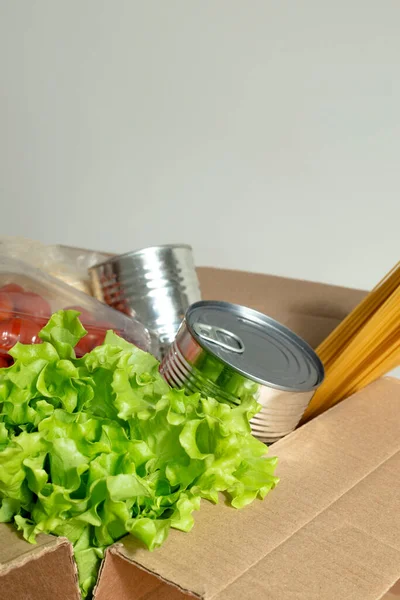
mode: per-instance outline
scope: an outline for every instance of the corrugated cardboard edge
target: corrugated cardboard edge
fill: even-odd
[[[399,600],[400,596],[400,580],[391,588],[390,588],[388,592],[383,596],[382,600]]]
[[[66,546],[69,550],[69,558],[74,571],[77,584],[78,584],[78,577],[76,564],[73,555],[73,549],[71,544],[67,538],[63,537],[53,537],[53,539],[39,548],[32,545],[32,547],[27,549],[23,554],[4,563],[0,564],[0,576],[4,575],[15,569],[22,567],[27,563],[39,559],[49,553],[54,552],[61,546]]]
[[[192,591],[181,587],[172,581],[165,578],[161,574],[146,568],[142,565],[131,558],[125,557],[127,556],[119,551],[123,547],[123,543],[117,542],[108,548],[103,559],[100,567],[97,581],[93,593],[93,599],[96,600],[103,572],[107,565],[107,561],[110,555],[114,555],[135,567],[139,570],[176,589],[180,592],[190,597],[196,598],[200,600],[204,599],[204,595],[199,595]]]
[[[76,564],[73,555],[73,548],[69,541],[64,537],[59,538],[41,535],[38,545],[30,544],[23,539],[10,525],[9,531],[19,548],[27,547],[26,549],[6,560],[2,560],[0,572],[0,600],[52,600],[59,598],[65,600],[81,600]],[[8,545],[2,548],[7,551]]]

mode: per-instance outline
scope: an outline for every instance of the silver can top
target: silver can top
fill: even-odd
[[[138,259],[140,260],[149,256],[155,256],[159,258],[163,258],[171,252],[182,249],[192,251],[192,247],[190,245],[182,243],[175,244],[167,244],[155,246],[151,246],[134,250],[129,252],[108,257],[107,259],[95,265],[88,270],[90,271],[94,271],[99,267],[119,262],[130,261],[133,259]]]
[[[319,386],[324,378],[324,370],[322,362],[312,348],[301,338],[289,329],[271,318],[257,311],[241,306],[219,301],[202,301],[194,304],[187,310],[185,318],[188,329],[200,346],[219,359],[225,364],[246,377],[263,385],[286,391],[309,391]]]

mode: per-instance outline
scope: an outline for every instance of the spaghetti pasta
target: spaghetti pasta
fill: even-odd
[[[302,422],[311,419],[364,387],[400,364],[400,261],[347,317],[320,345],[316,350],[325,367],[325,379],[314,395],[303,417]]]

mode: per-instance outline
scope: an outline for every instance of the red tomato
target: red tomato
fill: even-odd
[[[65,307],[65,310],[75,310],[79,312],[80,312],[80,314],[79,318],[83,324],[86,323],[92,323],[94,322],[94,318],[92,314],[89,311],[82,307],[78,305],[73,305],[71,306]]]
[[[88,328],[88,333],[80,340],[75,349],[77,356],[82,356],[90,351],[97,346],[103,343],[105,335],[105,331],[99,330],[94,329],[96,328]]]
[[[40,330],[45,327],[48,322],[49,318],[49,316],[44,317],[40,317],[32,316],[29,318],[33,321],[39,326]]]
[[[132,311],[129,307],[126,302],[119,302],[115,304],[112,304],[112,307],[116,310],[125,314],[129,316],[133,316]]]
[[[37,294],[32,292],[27,292],[23,293],[12,293],[11,295],[14,302],[14,311],[34,317],[49,317],[52,313],[50,305],[44,298]]]
[[[2,355],[4,356],[0,356],[0,368],[8,368],[9,364],[9,361],[8,361],[6,356]]]
[[[7,293],[3,291],[0,291],[0,321],[6,320],[10,318],[12,316],[13,310],[13,302],[11,296]]]
[[[8,283],[0,288],[0,291],[3,292],[13,292],[24,293],[24,288],[21,286],[15,283]]]
[[[116,328],[110,323],[106,321],[97,321],[93,323],[92,328],[97,330],[99,333],[99,331],[104,332],[104,336],[108,330],[115,330]]]
[[[42,327],[40,324],[31,319],[15,317],[2,322],[0,329],[0,347],[5,350],[11,349],[18,341],[24,344],[29,344],[42,343],[38,335]]]

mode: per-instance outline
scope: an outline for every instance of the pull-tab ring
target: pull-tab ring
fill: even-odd
[[[238,354],[243,354],[245,347],[241,339],[235,334],[225,329],[202,323],[194,323],[193,329],[200,339],[216,345],[225,350]]]

